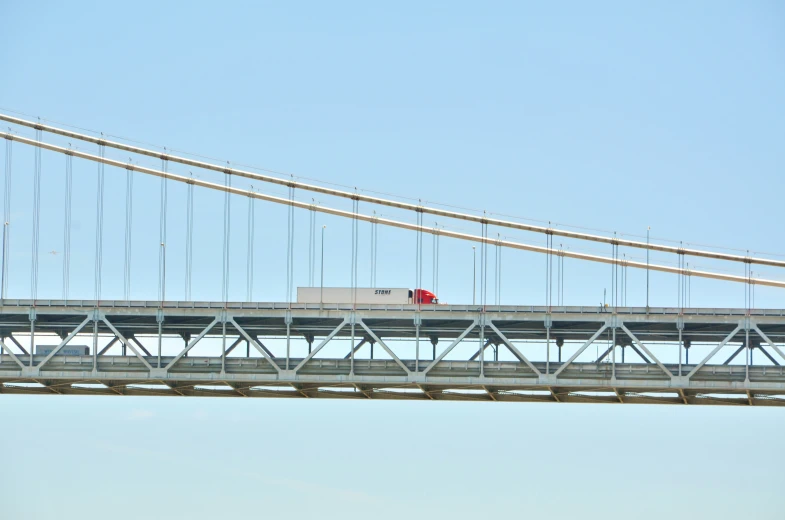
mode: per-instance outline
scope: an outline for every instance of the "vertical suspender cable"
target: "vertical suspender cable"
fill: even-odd
[[[359,201],[356,197],[352,199],[352,212],[353,214],[351,232],[351,263],[350,286],[352,290],[352,299],[353,309],[356,304],[357,280],[357,264],[359,244],[358,243],[358,235],[359,221],[357,220],[357,216],[359,209]],[[353,344],[351,348],[355,348]]]
[[[96,236],[95,259],[95,278],[94,282],[95,296],[95,300],[100,300],[101,295],[102,273],[103,233],[103,214],[104,192],[104,166],[103,162],[98,162],[98,169],[97,198],[96,215]],[[102,159],[105,155],[105,144],[99,144],[99,154]]]
[[[186,231],[185,272],[185,301],[191,300],[192,262],[193,236],[193,201],[194,185],[190,182],[187,186]]]
[[[9,259],[10,235],[10,215],[11,193],[12,159],[12,145],[13,141],[7,138],[6,143],[5,165],[4,174],[4,206],[3,229],[2,271],[2,279],[0,282],[0,298],[5,299],[7,295],[8,283]]]
[[[315,201],[312,197],[312,204],[309,216],[309,251],[308,255],[309,263],[309,286],[313,288],[315,280],[315,222],[316,218]]]
[[[229,261],[230,239],[230,204],[231,200],[229,191],[226,190],[224,200],[224,209],[223,222],[224,226],[223,233],[223,245],[222,276],[222,299],[225,304],[228,300],[229,284]],[[225,186],[231,187],[231,171],[227,168],[225,175]]]
[[[480,293],[481,299],[481,305],[484,311],[487,304],[487,273],[488,253],[487,249],[488,227],[487,220],[484,218],[482,222],[481,234],[483,239],[481,245],[481,289]],[[484,217],[486,213],[484,210]]]
[[[247,262],[247,301],[253,301],[254,257],[254,244],[255,232],[254,228],[255,222],[255,199],[249,196],[248,207],[248,239]]]
[[[31,290],[31,298],[37,299],[38,281],[38,258],[39,244],[40,222],[40,195],[41,173],[41,148],[37,146],[35,152],[33,198],[33,221],[32,244]],[[36,140],[40,142],[42,138],[42,130],[36,128]]]
[[[374,219],[371,223],[371,258],[372,256],[371,265],[371,287],[375,287],[377,283],[377,273],[378,251],[378,223],[376,220],[376,210],[373,211]]]
[[[290,203],[288,209],[288,233],[287,240],[288,244],[287,251],[287,285],[286,289],[287,293],[287,302],[291,303],[293,290],[294,278],[293,272],[294,254],[294,201],[295,189],[293,185],[289,185],[289,197]]]
[[[124,280],[124,300],[130,300],[131,274],[132,242],[133,201],[133,170],[128,168],[126,172],[126,178],[125,237]]]
[[[161,177],[160,214],[160,228],[159,235],[160,239],[159,254],[159,301],[164,301],[166,296],[165,294],[166,284],[166,252],[167,210],[168,186],[166,177]],[[168,160],[162,157],[162,172],[168,172]]]
[[[423,216],[423,212],[418,210],[416,216],[418,230],[416,234],[416,249],[415,268],[416,275],[415,286],[415,290],[413,294],[414,302],[412,303],[421,304],[421,294],[420,290],[422,287],[422,269],[423,243],[422,238]],[[419,200],[420,206],[422,206],[421,200]]]
[[[63,299],[67,300],[69,296],[70,282],[70,261],[71,239],[72,201],[72,183],[73,161],[73,156],[67,153],[66,158],[65,194],[64,213],[64,233],[63,256]]]
[[[432,239],[433,241],[432,247],[433,253],[432,252],[433,262],[432,273],[433,277],[432,286],[432,291],[438,296],[438,265],[439,261],[438,254],[438,224],[434,221],[434,231]]]

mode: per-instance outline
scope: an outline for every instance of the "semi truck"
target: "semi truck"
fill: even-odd
[[[321,303],[332,304],[352,303],[371,304],[438,304],[438,299],[434,293],[424,289],[392,288],[361,288],[339,287],[297,287],[297,303],[317,304]]]

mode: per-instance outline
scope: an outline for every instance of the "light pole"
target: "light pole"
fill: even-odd
[[[476,246],[472,246],[473,254],[473,301],[472,299],[473,305],[475,305],[476,295]]]
[[[320,266],[321,270],[320,287],[320,304],[324,303],[323,302],[323,297],[324,275],[324,232],[326,228],[326,225],[323,225],[321,235],[321,257]]]

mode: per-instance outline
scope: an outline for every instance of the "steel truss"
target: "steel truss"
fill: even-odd
[[[0,310],[0,393],[51,394],[145,395],[455,400],[637,403],[785,405],[785,352],[785,310],[694,309],[618,308],[614,313],[602,308],[493,306],[484,309],[464,306],[351,306],[262,303],[5,300]],[[740,343],[745,352],[745,365],[730,365],[717,355],[726,345]],[[92,345],[88,356],[61,355],[60,350],[76,340]],[[709,354],[689,364],[689,348],[699,343],[714,345]],[[33,354],[43,335],[50,343],[55,334],[59,341],[48,355]],[[188,355],[199,344],[209,340],[218,345],[213,355]],[[337,339],[352,341],[339,356],[323,354]],[[679,363],[662,363],[656,354],[666,348],[678,353]],[[598,358],[586,351],[602,341],[604,354]],[[766,365],[752,363],[755,349],[765,354]],[[497,361],[500,349],[506,349],[515,360]],[[632,362],[623,360],[626,345],[636,354]],[[455,353],[468,343],[472,347],[464,359]],[[383,358],[373,358],[374,346],[381,348]],[[494,360],[485,359],[489,347],[494,353]],[[565,346],[572,354],[562,361]],[[176,337],[183,347],[171,348]]]

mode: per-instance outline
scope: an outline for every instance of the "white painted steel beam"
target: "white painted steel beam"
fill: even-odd
[[[232,324],[249,343],[253,345],[256,350],[260,352],[271,365],[280,373],[281,369],[277,364],[273,358],[269,353],[266,348],[263,348],[258,342],[256,338],[250,335],[237,323],[233,317],[229,318],[229,320]]]
[[[24,369],[25,367],[24,363],[20,361],[18,357],[8,348],[2,340],[2,338],[0,338],[0,344],[3,348],[3,354],[7,353],[18,365]]]
[[[61,341],[59,345],[36,366],[39,370],[47,363],[74,337],[94,318],[89,314],[65,339]],[[31,348],[34,354],[35,346],[31,344]]]
[[[211,323],[204,329],[200,333],[197,337],[192,340],[164,369],[167,372],[186,354],[219,322],[219,318],[215,317]]]
[[[479,320],[475,319],[470,326],[461,333],[440,355],[427,366],[423,372],[423,374],[426,374],[432,369],[453,349],[475,328],[479,325]]]
[[[504,343],[519,360],[523,362],[539,376],[542,375],[535,365],[533,365],[525,355],[517,349],[507,337],[489,320],[488,322],[489,326],[499,337]]]
[[[332,340],[335,335],[339,333],[348,322],[345,318],[334,330],[330,332],[320,344],[308,354],[308,356],[301,361],[293,370],[295,373],[306,363],[311,359],[325,346]]]
[[[121,342],[131,349],[136,356],[148,369],[148,370],[152,370],[153,368],[133,345],[116,329],[112,323],[107,320],[105,316],[101,316],[101,319],[109,328]]]
[[[553,374],[555,378],[561,373],[584,351],[610,326],[606,323],[585,342],[572,357],[571,357]]]
[[[673,373],[665,367],[653,353],[621,322],[620,328],[631,338],[635,345],[646,353],[650,359],[654,361],[664,373],[668,375],[669,379],[673,377]]]
[[[738,255],[663,245],[596,235],[491,218],[403,202],[325,187],[243,170],[178,156],[163,152],[143,148],[67,130],[52,126],[0,113],[0,119],[14,124],[42,130],[50,133],[101,145],[131,153],[158,158],[185,165],[235,175],[261,182],[269,183],[344,198],[385,206],[425,213],[437,216],[527,231],[583,240],[692,256],[778,267],[785,267],[785,261]],[[23,142],[23,138],[2,132],[2,136]]]
[[[785,354],[775,345],[763,331],[761,331],[757,324],[752,324],[752,329],[755,330],[758,335],[774,350],[780,355],[783,360],[785,360]]]
[[[374,341],[380,345],[407,374],[410,374],[411,372],[408,368],[388,346],[361,320],[357,320],[361,326],[371,337]]]
[[[737,325],[737,327],[727,336],[697,365],[693,369],[690,373],[687,374],[686,378],[689,379],[704,365],[722,348],[742,329],[742,325]]]

